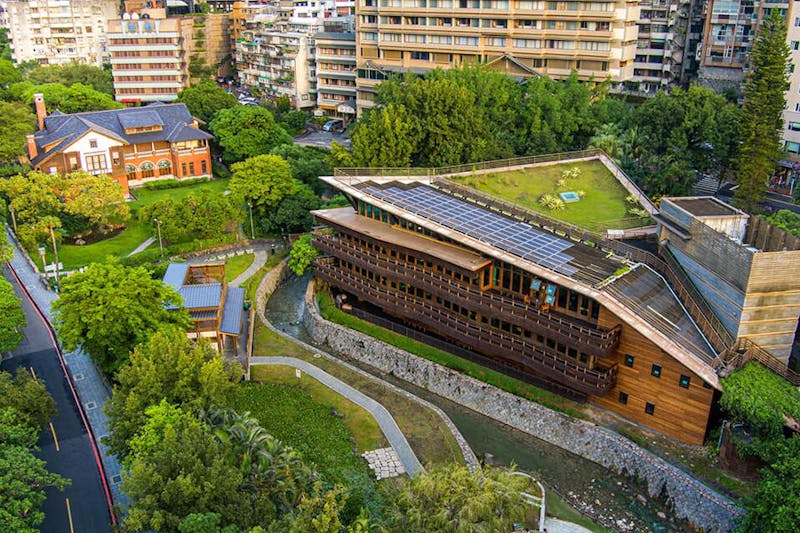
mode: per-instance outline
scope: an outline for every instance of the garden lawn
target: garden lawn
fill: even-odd
[[[230,283],[232,281],[246,270],[253,262],[254,258],[254,254],[244,254],[231,257],[226,260],[225,271],[226,281]]]
[[[377,422],[369,412],[301,371],[301,378],[297,377],[296,371],[293,367],[280,365],[253,365],[251,369],[251,379],[260,383],[293,387],[301,390],[317,403],[324,405],[335,411],[336,416],[343,420],[352,434],[360,453],[384,447],[388,445]]]
[[[114,237],[88,245],[79,246],[75,245],[63,245],[59,247],[59,259],[63,265],[65,270],[72,270],[91,263],[106,261],[109,256],[113,256],[121,258],[126,256],[149,237],[156,237],[154,230],[148,225],[141,224],[137,217],[138,211],[141,207],[166,198],[182,199],[192,192],[196,193],[205,190],[222,194],[227,188],[228,180],[215,180],[189,186],[160,190],[137,189],[132,192],[137,197],[136,201],[128,203],[131,210],[131,218],[126,224],[126,229]],[[32,258],[39,258],[37,250],[28,250]],[[51,262],[52,258],[48,249],[47,260]],[[158,244],[154,243],[151,247]]]
[[[610,229],[628,229],[653,224],[649,217],[640,218],[629,215],[627,210],[630,205],[626,203],[627,191],[617,180],[607,167],[599,160],[541,166],[512,171],[456,177],[450,179],[489,194],[515,203],[521,206],[560,220],[598,232]],[[555,194],[569,191],[584,191],[586,196],[576,202],[565,203],[564,209],[556,211],[546,209],[538,203],[538,199],[545,193]],[[557,183],[564,171],[576,167],[581,170],[580,177],[567,180],[565,186],[558,190]]]
[[[369,506],[378,500],[375,483],[364,459],[359,456],[356,450],[356,441],[346,421],[328,405],[314,399],[302,388],[278,384],[249,382],[240,384],[235,391],[229,406],[240,413],[250,412],[269,433],[300,452],[307,463],[311,464],[319,473],[323,481],[332,485],[339,483],[349,488],[349,505],[358,508],[365,505]],[[376,441],[371,437],[365,437],[365,440]]]
[[[281,355],[301,359],[311,363],[350,385],[383,405],[391,414],[419,459],[425,465],[444,465],[452,462],[463,463],[463,456],[454,437],[442,419],[435,412],[365,376],[326,358],[316,358],[301,345],[280,335],[259,321],[255,323],[253,356],[272,356]]]

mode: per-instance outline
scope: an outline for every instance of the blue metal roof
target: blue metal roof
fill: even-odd
[[[160,118],[159,114],[152,110],[142,109],[135,112],[119,115],[118,119],[123,128],[127,129],[136,128],[158,126],[163,126],[164,122]]]
[[[238,335],[241,333],[243,308],[245,293],[244,289],[236,287],[229,286],[227,292],[227,296],[224,307],[222,321],[220,331],[227,334]]]
[[[188,263],[170,263],[168,266],[163,278],[163,283],[172,286],[176,291],[180,291],[186,278],[189,267]]]
[[[180,288],[179,292],[183,298],[183,306],[188,309],[210,307],[218,307],[220,302],[222,293],[222,285],[218,283],[213,284],[191,285],[185,285]]]

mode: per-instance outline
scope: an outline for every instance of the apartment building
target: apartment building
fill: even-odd
[[[311,108],[317,105],[316,51],[313,36],[325,30],[327,24],[335,19],[342,21],[342,27],[346,27],[352,16],[338,17],[339,10],[352,10],[354,6],[352,1],[325,0],[321,2],[310,2],[303,0],[297,0],[292,3],[276,2],[266,9],[241,5],[234,16],[233,33],[241,35],[235,44],[234,58],[240,81],[244,85],[260,89],[275,97],[287,96],[295,108]],[[252,19],[242,19],[249,11]]]
[[[348,119],[354,117],[356,112],[356,46],[354,33],[338,32],[321,32],[314,36],[316,50],[317,108],[320,114]]]
[[[800,160],[800,5],[796,2],[791,2],[788,9],[787,16],[788,27],[787,38],[791,52],[790,60],[791,65],[790,87],[786,94],[787,104],[784,113],[784,130],[783,134],[784,148],[792,160]]]
[[[629,0],[595,1],[503,0],[358,0],[357,35],[358,107],[372,106],[374,86],[393,72],[425,72],[438,67],[444,68],[473,63],[487,63],[500,70],[525,77],[543,74],[557,79],[567,77],[574,69],[583,80],[601,80],[609,78],[614,82],[628,81],[633,75],[640,2]]]
[[[82,0],[7,0],[5,15],[7,19],[13,60],[17,63],[28,61],[35,61],[42,65],[76,62],[98,66],[108,61],[108,52],[106,46],[106,22],[119,16],[119,2],[115,0],[95,0],[90,2]]]
[[[640,17],[638,21],[638,32],[632,77],[622,85],[628,91],[650,96],[654,95],[660,90],[669,90],[681,81],[684,68],[691,0],[640,0]]]

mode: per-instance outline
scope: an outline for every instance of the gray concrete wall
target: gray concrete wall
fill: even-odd
[[[707,532],[726,532],[732,530],[734,518],[743,512],[731,501],[702,484],[687,474],[614,432],[587,422],[570,417],[389,345],[366,335],[322,319],[317,306],[312,283],[306,295],[306,303],[303,321],[308,331],[317,342],[324,343],[333,349],[457,403],[618,472],[641,479],[652,497],[665,493],[677,516],[685,519]]]

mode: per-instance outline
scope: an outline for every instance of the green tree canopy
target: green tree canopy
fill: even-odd
[[[36,118],[29,106],[16,102],[8,102],[0,101],[0,163],[17,162],[22,157],[27,157],[25,148],[26,144],[26,136],[34,132],[36,125]]]
[[[257,106],[238,105],[234,107],[220,110],[208,126],[216,137],[219,144],[223,149],[223,158],[228,164],[268,153],[277,145],[291,143],[292,139],[289,135],[275,120],[274,116],[267,109]]]
[[[782,209],[765,217],[764,217],[767,221],[776,226],[787,231],[795,236],[800,237],[800,215],[786,209]]]
[[[68,87],[59,83],[51,83],[40,85],[36,85],[30,82],[21,82],[11,86],[9,92],[17,101],[32,105],[34,93],[42,93],[48,113],[58,110],[66,114],[122,108],[122,104],[114,100],[110,95],[98,91],[87,85],[76,83]]]
[[[7,352],[15,350],[19,345],[23,338],[23,334],[22,330],[27,323],[24,311],[21,305],[21,300],[17,297],[11,284],[4,277],[0,281],[0,352]]]
[[[269,234],[287,234],[307,231],[313,226],[313,218],[309,210],[319,209],[321,203],[319,198],[307,185],[300,185],[295,193],[284,198],[277,207],[260,217],[260,226]]]
[[[41,85],[55,83],[64,85],[68,87],[79,83],[90,87],[98,92],[113,96],[112,77],[110,70],[90,65],[75,62],[67,64],[39,66],[26,73],[25,78],[36,85]]]
[[[281,157],[289,163],[294,178],[307,185],[318,195],[324,194],[328,186],[317,178],[321,176],[330,175],[332,170],[328,162],[329,151],[322,148],[292,144],[283,144],[272,149],[270,153]]]
[[[146,409],[163,400],[189,411],[208,407],[212,404],[224,404],[234,384],[241,376],[242,372],[238,365],[223,360],[207,342],[194,342],[188,339],[183,331],[177,329],[155,332],[148,341],[136,347],[125,365],[121,366],[117,375],[117,384],[108,405],[109,425],[112,432],[108,439],[108,444],[114,453],[125,457],[129,451],[129,441],[144,423]]]
[[[259,155],[231,165],[232,177],[229,185],[232,195],[236,198],[262,208],[267,211],[272,210],[286,197],[298,192],[300,183],[293,179],[290,166],[283,158],[273,155]]]
[[[61,207],[61,202],[54,191],[57,178],[49,174],[34,170],[25,175],[16,175],[0,181],[0,192],[7,200],[12,219],[13,226],[33,223],[45,216],[59,214]]]
[[[34,379],[28,372],[21,370],[12,376],[9,372],[0,371],[0,409],[10,408],[14,410],[21,421],[39,431],[45,428],[46,424],[56,412],[54,401],[47,391],[43,383]]]
[[[161,221],[161,231],[163,239],[171,243],[179,243],[198,238],[208,239],[221,237],[223,234],[235,232],[241,222],[242,214],[241,210],[231,202],[228,197],[211,193],[207,189],[197,193],[191,192],[183,199],[166,198],[143,207],[139,213],[139,218],[142,222],[155,224],[154,219]]]
[[[120,223],[130,219],[130,211],[125,199],[124,189],[114,180],[106,174],[93,175],[81,170],[64,175],[57,183],[57,190],[63,202],[63,213],[84,219],[86,227],[94,229],[107,227],[113,223]]]
[[[786,39],[786,20],[776,8],[761,24],[749,56],[750,68],[744,88],[744,100],[741,123],[741,145],[736,174],[739,186],[735,192],[735,205],[751,213],[757,209],[766,195],[766,182],[775,168],[775,161],[780,157],[782,145],[783,113],[786,103],[785,94],[789,87],[787,64],[791,54]]]
[[[15,67],[13,63],[9,60],[0,58],[0,96],[5,96],[7,88],[11,85],[20,81],[22,77],[19,71]]]
[[[61,294],[52,307],[57,315],[56,327],[65,348],[70,351],[82,346],[106,373],[112,373],[125,363],[134,347],[144,342],[156,331],[170,325],[184,328],[189,326],[188,312],[181,309],[168,309],[169,306],[180,306],[180,296],[170,287],[151,277],[145,268],[127,268],[114,261],[105,263],[93,263],[82,272],[76,273],[63,280]]]
[[[527,506],[520,493],[527,485],[527,479],[513,475],[508,470],[489,468],[474,473],[464,466],[450,465],[436,469],[430,469],[417,475],[399,488],[391,492],[387,499],[389,506],[386,512],[390,530],[408,533],[460,533],[466,531],[477,533],[489,533],[512,530],[514,524],[520,522],[526,513]]]
[[[311,235],[304,235],[296,240],[290,251],[289,268],[298,276],[303,275],[311,265],[313,261],[317,256],[318,252],[311,243]]]
[[[208,123],[214,118],[218,111],[238,106],[238,102],[236,96],[219,87],[213,80],[204,80],[199,83],[193,85],[179,93],[177,98],[177,102],[185,103],[191,114],[195,117],[207,123]]]
[[[352,136],[353,158],[357,165],[372,167],[399,167],[410,166],[413,161],[413,156],[419,141],[414,122],[410,113],[404,106],[391,103],[384,107],[376,108],[367,111],[357,125]]]

